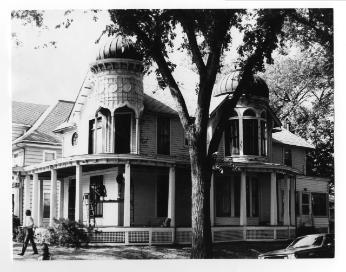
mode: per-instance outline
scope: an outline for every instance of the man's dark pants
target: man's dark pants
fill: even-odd
[[[32,228],[29,228],[25,230],[25,238],[23,244],[22,250],[22,254],[24,254],[28,245],[29,241],[30,241],[31,244],[34,252],[35,254],[39,253],[37,251],[36,245],[34,241],[34,232]]]

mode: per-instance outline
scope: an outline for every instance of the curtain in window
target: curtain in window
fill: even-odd
[[[244,155],[258,155],[258,123],[257,119],[244,119],[243,122],[243,147]]]

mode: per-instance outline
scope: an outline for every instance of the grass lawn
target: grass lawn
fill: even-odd
[[[50,251],[54,260],[104,260],[127,259],[188,259],[190,254],[190,246],[172,245],[168,245],[166,246],[90,246],[86,248],[77,249],[54,246],[50,246]],[[218,244],[215,244],[213,248],[214,254],[214,258],[233,259],[250,258],[257,258],[258,252],[265,252],[282,248],[288,245],[288,241],[275,241],[273,242],[234,242]],[[30,243],[24,256],[18,256],[17,254],[21,252],[21,244],[13,242],[13,257],[14,261],[36,261],[39,255],[32,255],[32,249]],[[39,252],[41,253],[41,246],[38,245]]]

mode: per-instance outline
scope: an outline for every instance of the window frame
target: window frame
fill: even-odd
[[[43,150],[43,162],[52,161],[56,159],[57,159],[57,152],[54,150]],[[48,152],[49,155],[49,153],[54,154],[54,159],[52,160],[45,160],[45,156]]]
[[[74,147],[78,145],[78,138],[79,136],[77,132],[76,131],[72,134],[71,139],[71,146]]]
[[[163,116],[159,115],[161,116],[157,116],[156,121],[156,154],[161,155],[171,155],[171,118],[168,116]],[[160,120],[168,120],[168,126],[167,126],[169,130],[168,135],[168,154],[167,154],[164,152],[158,152],[162,150],[159,149],[159,124]],[[164,144],[163,146],[165,146]]]
[[[293,162],[292,149],[288,147],[283,147],[283,164],[291,167],[293,166]],[[286,155],[286,151],[290,151],[287,153],[289,153],[289,157],[290,156],[288,161],[287,160]],[[288,163],[286,162],[290,162]]]
[[[240,119],[237,111],[233,109],[233,116],[232,116],[228,119],[224,133],[224,145],[225,149],[224,152],[226,157],[231,156],[239,156],[241,152],[240,151],[241,144],[240,143],[241,139],[240,138]],[[234,122],[237,126],[237,135],[232,135],[232,122]],[[233,140],[237,141],[237,147],[233,147]],[[233,153],[233,149],[238,150],[238,151]]]
[[[313,216],[318,217],[328,217],[328,195],[327,193],[319,192],[311,192],[311,212]],[[315,202],[314,195],[323,195],[324,199],[324,213],[322,214],[316,214],[315,212],[315,208],[317,208],[313,205],[317,204]]]

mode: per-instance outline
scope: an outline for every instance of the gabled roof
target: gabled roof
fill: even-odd
[[[12,101],[12,123],[24,125],[28,126],[32,126],[39,118],[48,108],[50,106],[46,105],[38,104],[22,102]]]
[[[13,143],[25,142],[44,143],[52,144],[57,145],[55,144],[60,144],[61,141],[57,135],[53,133],[53,130],[67,119],[72,109],[74,102],[69,101],[59,100],[55,106],[48,109],[46,111],[39,120],[38,119],[32,128],[27,131],[24,135],[16,139]]]
[[[300,147],[310,149],[314,149],[314,146],[312,145],[302,138],[298,136],[283,128],[282,129],[282,130],[278,132],[272,134],[273,142],[273,143],[277,143],[287,145]]]

